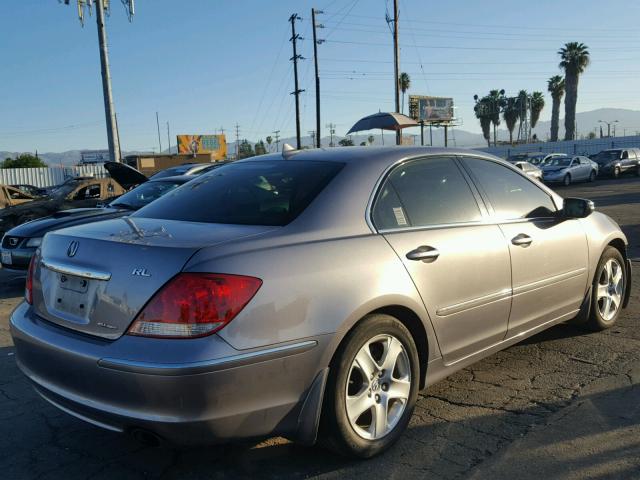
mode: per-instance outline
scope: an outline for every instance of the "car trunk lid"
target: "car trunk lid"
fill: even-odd
[[[112,340],[124,334],[140,310],[162,286],[179,272],[194,253],[204,246],[208,247],[250,236],[261,235],[275,227],[211,224],[138,218],[121,218],[48,233],[41,247],[41,259],[34,279],[33,304],[36,313],[48,321],[79,332]]]

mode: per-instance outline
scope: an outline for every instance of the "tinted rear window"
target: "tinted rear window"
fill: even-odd
[[[339,171],[344,166],[340,163],[284,160],[286,161],[260,161],[231,164],[206,174],[173,191],[138,211],[134,216],[139,217],[211,223],[280,226],[288,224],[302,212]]]

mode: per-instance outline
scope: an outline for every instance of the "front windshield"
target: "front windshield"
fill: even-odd
[[[544,155],[536,155],[538,156],[533,156],[529,157],[528,162],[532,164],[533,165],[539,165],[544,159]]]
[[[547,164],[549,166],[560,167],[558,166],[564,167],[569,166],[571,163],[572,158],[566,157],[556,157],[551,159],[550,159]]]
[[[608,151],[602,151],[595,155],[595,156],[591,159],[599,163],[605,163],[616,160],[620,158],[620,150],[610,150]]]
[[[183,184],[183,182],[167,181],[153,181],[144,183],[123,195],[108,206],[115,208],[126,208],[136,210],[143,207],[174,189]]]

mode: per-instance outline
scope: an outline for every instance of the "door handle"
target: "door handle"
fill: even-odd
[[[406,258],[410,260],[418,261],[422,261],[426,263],[430,263],[434,261],[439,257],[440,253],[437,249],[429,246],[421,246],[405,254]]]
[[[511,241],[512,244],[517,246],[528,247],[532,242],[532,238],[529,236],[523,233],[521,233],[514,237]]]

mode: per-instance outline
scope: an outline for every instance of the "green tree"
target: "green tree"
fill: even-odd
[[[369,135],[367,139],[367,141],[369,145],[373,145],[373,144],[375,141],[375,137],[373,135]]]
[[[503,111],[503,117],[505,121],[508,131],[509,131],[510,143],[513,144],[513,131],[517,122],[521,115],[520,98],[519,96],[517,97],[510,97],[506,99],[505,104]]]
[[[531,129],[535,128],[536,125],[539,120],[541,112],[545,106],[545,102],[543,93],[538,91],[534,91],[531,96],[530,100],[531,116]]]
[[[518,119],[519,121],[518,139],[520,139],[523,128],[523,124],[527,117],[528,112],[529,108],[529,104],[530,96],[526,90],[520,90],[517,96]]]
[[[40,158],[33,155],[27,153],[23,153],[14,159],[10,158],[6,158],[3,162],[0,162],[0,168],[34,168],[47,167],[47,164],[43,162]]]
[[[578,91],[579,76],[583,73],[589,64],[590,60],[590,56],[588,48],[585,44],[577,42],[568,42],[558,52],[561,59],[559,67],[564,69],[566,93],[565,100],[565,140],[572,140],[575,136],[575,120]]]
[[[255,146],[255,155],[263,155],[267,153],[267,151],[264,143],[261,139]]]
[[[405,95],[406,91],[410,88],[411,84],[410,76],[406,72],[402,72],[399,76],[398,83],[399,81],[399,87],[402,93],[401,113],[405,112],[404,111]]]
[[[273,141],[273,138],[271,136],[267,136],[266,139],[266,141],[268,145],[268,150],[270,153],[271,149],[271,145]]]
[[[354,146],[354,141],[348,138],[343,138],[338,142],[340,146]]]
[[[547,88],[551,95],[552,99],[552,114],[551,118],[550,141],[555,143],[558,139],[560,103],[565,92],[565,81],[563,77],[559,75],[555,75],[550,78],[547,83]]]
[[[360,146],[367,146],[367,142],[366,141],[362,141],[360,144]]]
[[[242,141],[239,146],[238,153],[238,159],[246,158],[254,156],[255,154],[253,150],[252,146],[246,139],[242,140]]]

